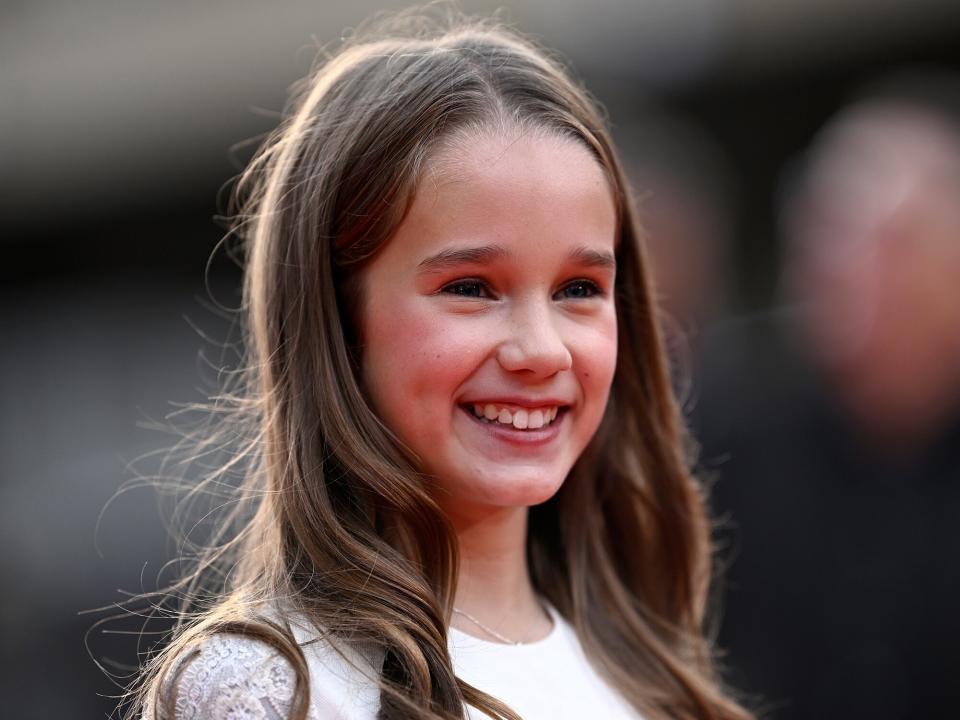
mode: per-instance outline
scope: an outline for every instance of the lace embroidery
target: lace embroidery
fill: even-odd
[[[295,685],[295,673],[287,661],[270,647],[255,640],[233,635],[215,635],[201,644],[199,654],[183,661],[187,664],[179,675],[175,707],[175,720],[285,720],[288,716]],[[316,720],[315,715],[310,711],[308,718]]]

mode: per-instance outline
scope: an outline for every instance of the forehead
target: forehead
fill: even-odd
[[[559,182],[568,176],[572,181],[585,180],[607,186],[608,191],[613,192],[607,173],[595,155],[582,140],[543,128],[484,128],[460,131],[443,140],[430,156],[421,174],[420,190],[449,183],[506,182],[512,187],[523,181],[516,171],[526,169],[531,171],[542,170],[548,165],[566,165],[577,171],[576,176],[571,172],[556,178]]]
[[[436,151],[426,163],[409,210],[394,239],[403,243],[412,251],[441,242],[481,240],[512,243],[547,250],[552,246],[573,243],[614,247],[617,221],[614,193],[607,173],[590,150],[580,141],[554,134],[517,132],[510,134],[492,133],[458,136]]]

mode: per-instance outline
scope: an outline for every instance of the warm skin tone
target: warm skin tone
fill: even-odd
[[[455,605],[507,637],[526,642],[544,637],[552,627],[531,586],[525,551],[528,507],[552,497],[599,426],[616,366],[617,336],[614,298],[616,214],[610,185],[599,163],[581,143],[546,133],[512,131],[469,135],[438,150],[428,163],[408,213],[394,236],[363,272],[363,378],[376,410],[436,480],[436,496],[457,532],[461,562]],[[456,613],[451,622],[460,629],[488,640],[495,639]]]

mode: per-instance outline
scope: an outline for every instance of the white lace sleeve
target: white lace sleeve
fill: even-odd
[[[199,653],[185,657],[182,665],[171,673],[176,677],[175,704],[175,720],[287,720],[295,685],[295,674],[289,662],[270,646],[256,640],[237,635],[219,634],[208,639],[199,646]]]

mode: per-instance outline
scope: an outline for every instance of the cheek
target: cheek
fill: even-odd
[[[603,323],[592,329],[589,335],[585,337],[579,345],[578,377],[587,394],[606,404],[606,398],[616,370],[618,339],[616,317],[612,315]]]
[[[448,317],[430,311],[429,305],[418,299],[408,303],[383,303],[370,307],[365,319],[366,342],[363,361],[365,383],[377,408],[388,422],[400,416],[408,427],[418,417],[434,417],[438,411],[450,411],[452,395],[477,366],[480,349],[477,332],[467,323],[453,321]]]

